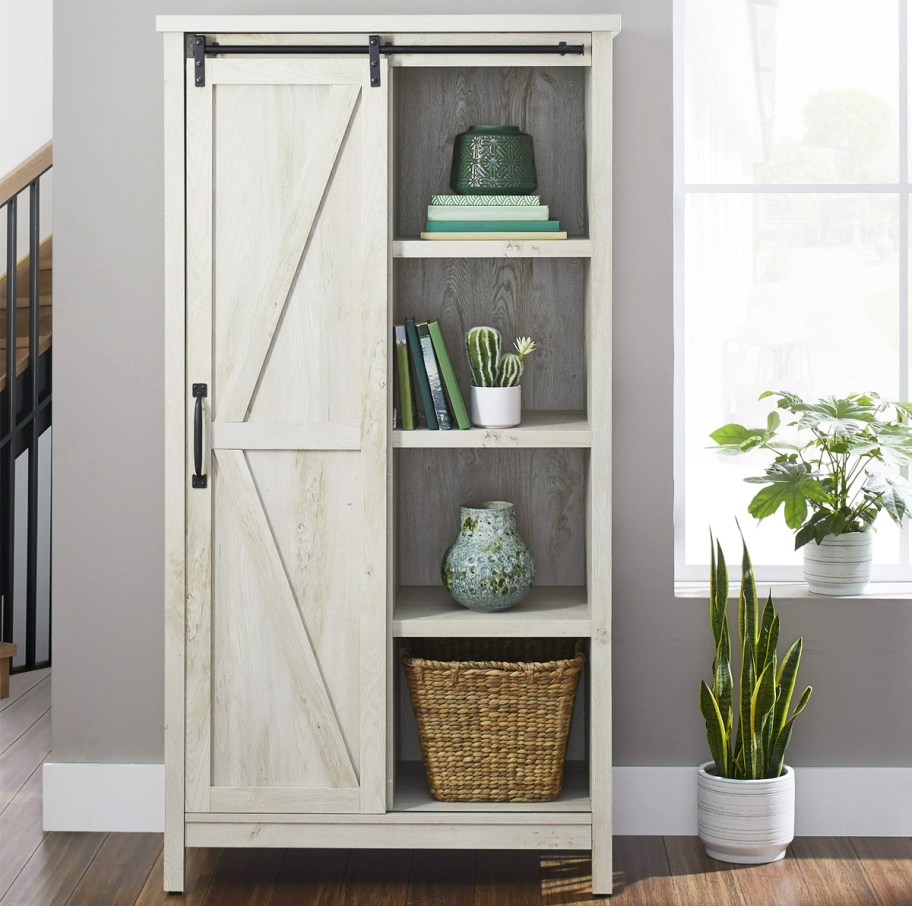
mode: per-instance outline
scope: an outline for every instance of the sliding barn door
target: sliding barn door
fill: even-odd
[[[380,88],[370,88],[367,60],[276,57],[207,60],[205,88],[194,87],[192,60],[186,84],[187,176],[187,489],[186,806],[190,813],[373,812],[385,810],[386,664],[387,272],[387,94],[389,79],[384,60]],[[197,409],[201,425],[201,477],[194,480]]]

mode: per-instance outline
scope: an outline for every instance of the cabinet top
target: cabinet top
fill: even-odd
[[[454,32],[458,33],[519,32],[602,32],[619,33],[621,24],[620,15],[611,14],[543,15],[210,15],[161,15],[156,18],[156,27],[159,32],[219,33],[357,33],[361,34],[384,33]]]

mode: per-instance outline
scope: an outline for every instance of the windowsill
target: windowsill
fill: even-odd
[[[758,597],[762,602],[765,598],[767,591],[771,591],[774,601],[807,599],[837,601],[899,600],[905,599],[912,600],[912,582],[872,582],[862,594],[851,596],[832,596],[820,595],[810,592],[804,582],[767,582],[757,581]],[[675,599],[692,599],[709,598],[709,582],[698,582],[683,581],[675,583]],[[738,575],[730,576],[730,597],[738,597]]]

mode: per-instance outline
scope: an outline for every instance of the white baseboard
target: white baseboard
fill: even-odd
[[[796,768],[796,834],[800,836],[912,836],[912,768],[807,768]],[[696,835],[696,767],[616,767],[613,772],[614,833],[624,835]]]
[[[164,766],[159,764],[112,764],[48,763],[44,765],[44,830],[53,831],[161,832],[163,828],[164,794]],[[796,834],[806,836],[912,836],[912,768],[796,768]],[[613,773],[614,833],[624,835],[696,835],[696,767],[615,767]]]
[[[46,763],[43,767],[43,826],[45,831],[143,832],[162,832],[164,827],[164,765],[156,764]]]

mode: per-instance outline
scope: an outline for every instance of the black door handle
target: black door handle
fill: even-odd
[[[207,396],[207,385],[202,383],[192,385],[192,394],[196,401],[194,415],[194,473],[191,484],[194,489],[205,489],[207,485],[207,476],[202,473],[203,419],[202,399]]]

